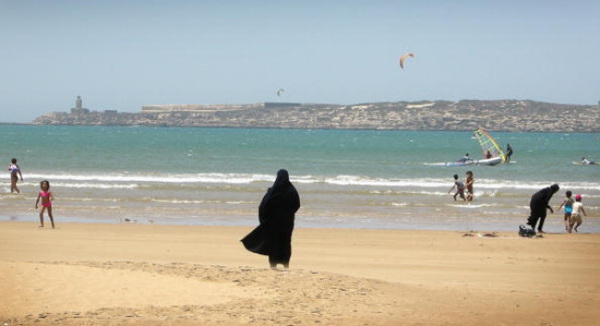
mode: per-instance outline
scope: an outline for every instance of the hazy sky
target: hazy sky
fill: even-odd
[[[600,1],[323,1],[125,1],[54,1],[0,0],[0,122],[29,122],[41,114],[54,111],[69,111],[78,95],[82,96],[85,107],[94,110],[115,109],[122,112],[137,112],[145,104],[181,104],[248,103],[270,101],[347,104],[364,102],[479,99],[524,99],[573,104],[596,104],[600,99]],[[398,58],[404,52],[412,52],[416,57],[407,59],[404,70],[399,69]],[[280,98],[275,94],[278,88],[286,89]]]

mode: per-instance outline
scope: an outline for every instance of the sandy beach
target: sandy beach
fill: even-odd
[[[271,271],[265,257],[247,252],[238,240],[252,229],[243,227],[168,226],[162,225],[61,223],[57,220],[57,229],[39,229],[36,224],[27,222],[0,222],[0,321],[5,325],[554,325],[597,325],[600,318],[600,260],[600,234],[547,234],[542,238],[531,239],[518,237],[516,233],[500,232],[487,237],[488,232],[466,234],[462,232],[296,228],[293,240],[293,253],[290,271]]]

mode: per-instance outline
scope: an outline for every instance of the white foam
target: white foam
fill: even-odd
[[[133,188],[145,183],[191,184],[195,183],[222,184],[249,184],[257,182],[272,183],[275,179],[273,175],[259,174],[229,173],[209,173],[187,174],[153,173],[142,174],[115,173],[109,174],[93,173],[89,174],[28,174],[29,179],[50,180],[52,185],[58,182],[65,186],[84,188],[88,187],[105,188]],[[320,176],[306,175],[292,176],[292,182],[302,184],[327,184],[337,186],[395,187],[400,188],[420,189],[427,188],[444,188],[452,185],[452,180],[444,178],[377,178],[354,175]],[[487,194],[495,197],[497,191],[509,189],[514,190],[538,190],[549,186],[555,182],[550,181],[540,182],[485,179],[476,179],[475,185],[476,189],[490,190]],[[561,189],[577,189],[577,191],[600,191],[600,182],[595,182],[560,183]],[[80,181],[70,184],[66,181]]]

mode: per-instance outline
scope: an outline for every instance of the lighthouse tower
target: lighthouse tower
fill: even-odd
[[[81,109],[82,109],[82,101],[81,96],[77,96],[76,103],[76,107],[74,108]]]
[[[81,96],[77,96],[75,103],[75,107],[73,108],[71,108],[71,114],[84,114],[89,113],[89,110],[85,108],[82,107],[82,100]]]

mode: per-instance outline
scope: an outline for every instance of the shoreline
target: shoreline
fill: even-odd
[[[520,238],[514,233],[498,232],[497,237],[466,237],[463,232],[445,231],[296,228],[293,235],[291,269],[286,272],[269,270],[266,257],[247,252],[239,242],[253,227],[187,226],[126,224],[57,223],[57,229],[39,229],[33,222],[0,222],[0,308],[0,321],[13,325],[110,325],[118,324],[139,325],[245,325],[253,323],[263,325],[313,324],[330,325],[476,325],[489,324],[532,325],[595,325],[600,318],[598,293],[600,264],[596,257],[600,249],[600,234],[548,234],[536,239]]]
[[[527,217],[469,216],[458,219],[442,218],[415,218],[408,216],[398,216],[393,219],[385,220],[375,218],[359,217],[329,217],[303,216],[296,216],[296,228],[317,229],[372,230],[407,231],[487,232],[500,232],[517,234],[520,225],[525,225]],[[96,214],[85,217],[78,217],[58,215],[55,214],[55,223],[60,224],[66,223],[89,224],[128,225],[186,226],[195,227],[254,227],[259,223],[255,215],[213,215],[173,218],[112,217]],[[565,233],[562,214],[549,214],[546,219],[544,229],[547,233],[558,234]],[[0,214],[0,223],[14,222],[19,223],[39,223],[39,218],[37,214],[20,214],[6,215]],[[600,234],[600,219],[595,216],[584,217],[579,234]],[[50,223],[46,214],[43,219],[45,224]]]
[[[284,130],[312,130],[335,131],[366,131],[389,132],[401,131],[408,132],[446,132],[450,133],[461,132],[472,132],[474,128],[454,129],[415,129],[407,128],[381,129],[376,127],[368,128],[347,127],[345,128],[323,127],[305,127],[253,126],[231,126],[227,125],[211,126],[166,125],[152,125],[130,124],[123,125],[117,124],[43,124],[31,122],[26,122],[22,123],[0,122],[0,125],[33,126],[48,127],[90,127],[113,128],[149,128],[153,129],[157,128],[188,129],[231,129]],[[578,131],[550,130],[540,129],[542,130],[518,130],[507,128],[500,128],[498,129],[485,129],[488,131],[498,133],[555,134],[598,134],[598,131]]]

